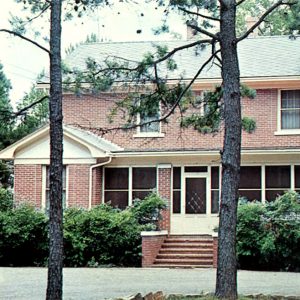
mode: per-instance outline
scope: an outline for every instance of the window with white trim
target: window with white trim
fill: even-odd
[[[283,130],[287,130],[300,129],[300,90],[281,90],[280,107],[280,118],[281,122],[280,127]]]
[[[132,204],[133,199],[143,199],[156,188],[157,175],[156,172],[156,167],[120,167],[118,168],[110,167],[105,168],[104,181],[104,203],[110,203],[114,207],[123,209]]]
[[[50,196],[50,167],[48,166],[46,166],[46,175],[45,194],[45,206],[46,212],[48,212],[50,208],[50,200],[49,202]],[[66,183],[67,179],[66,172],[66,166],[63,166],[63,182],[62,201],[63,202],[62,204],[64,210],[66,207]]]
[[[143,124],[139,127],[138,128],[138,133],[159,133],[160,131],[160,122],[150,122],[152,121],[157,120],[160,118],[160,114],[159,107],[156,112],[143,112],[139,114],[139,124]]]

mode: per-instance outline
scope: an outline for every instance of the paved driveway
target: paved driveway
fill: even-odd
[[[129,295],[135,293],[140,292],[144,294],[151,291],[157,291],[161,290],[165,293],[198,294],[202,292],[213,292],[215,285],[215,269],[149,269],[115,268],[104,269],[98,268],[68,268],[64,270],[64,299],[72,299],[97,300]],[[43,268],[0,268],[0,299],[29,300],[36,300],[45,299],[47,270]],[[238,272],[238,290],[240,294],[257,294],[259,293],[277,295],[292,295],[300,298],[300,273],[255,272],[245,271]]]

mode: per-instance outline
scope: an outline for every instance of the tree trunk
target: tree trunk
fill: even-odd
[[[48,278],[46,299],[51,300],[62,299],[62,282],[63,260],[63,222],[62,199],[62,173],[63,167],[62,163],[63,145],[62,110],[62,88],[61,65],[61,0],[52,0],[51,3],[50,53],[50,96],[49,107],[50,129],[50,190],[49,233],[50,237],[49,246]]]
[[[218,259],[216,289],[216,296],[220,298],[237,299],[237,275],[236,252],[236,232],[237,210],[239,180],[240,162],[241,136],[241,114],[239,69],[235,28],[235,15],[236,13],[235,0],[220,0],[221,18],[220,36],[221,42],[223,93],[225,128],[224,141],[222,155],[222,189],[220,211],[218,251]]]

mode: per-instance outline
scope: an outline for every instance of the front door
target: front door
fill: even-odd
[[[211,234],[214,227],[217,225],[218,221],[217,215],[211,213],[211,190],[212,186],[210,181],[211,167],[203,168],[203,172],[191,172],[192,168],[181,167],[180,176],[180,189],[178,185],[179,181],[178,176],[174,177],[174,181],[178,182],[173,194],[173,206],[176,202],[177,206],[172,208],[171,217],[171,234]]]
[[[206,183],[206,178],[185,178],[185,213],[188,214],[206,214],[206,193],[207,195],[206,188],[207,190]]]

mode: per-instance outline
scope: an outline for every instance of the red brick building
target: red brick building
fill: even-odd
[[[106,116],[116,101],[125,95],[108,92],[94,96],[90,94],[75,95],[66,93],[63,99],[64,131],[64,205],[90,208],[98,204],[110,201],[112,205],[122,208],[132,204],[134,198],[142,198],[154,189],[169,202],[162,223],[163,232],[145,233],[143,237],[143,265],[185,265],[208,266],[216,263],[215,256],[217,241],[213,236],[213,230],[218,224],[221,173],[220,154],[223,138],[223,130],[216,134],[201,134],[191,128],[186,129],[180,128],[180,114],[178,110],[170,117],[169,122],[147,127],[143,126],[134,129],[113,131],[103,135],[97,134],[96,128],[106,128],[120,124],[122,119],[118,118],[111,125]],[[300,39],[292,40],[285,36],[249,38],[238,45],[241,74],[241,81],[257,91],[256,99],[242,98],[243,116],[251,117],[256,121],[257,129],[252,133],[242,133],[242,158],[240,195],[263,202],[272,200],[278,195],[288,190],[300,190]],[[0,152],[0,159],[13,159],[15,166],[15,202],[27,201],[44,210],[47,206],[48,185],[49,145],[48,126],[46,126]],[[138,60],[142,54],[152,49],[152,44],[148,42],[130,43],[105,43],[80,45],[66,61],[72,66],[83,65],[85,59],[89,57],[100,58],[106,55],[122,56],[129,60]],[[183,70],[187,81],[192,78],[201,62],[205,60],[211,49],[205,49],[201,55],[195,55],[195,51],[190,49],[176,54],[174,58],[181,69],[167,75],[169,82],[178,79]],[[216,65],[211,65],[197,78],[192,88],[197,96],[221,82],[220,73]],[[185,42],[167,42],[170,50],[183,44]],[[40,83],[40,87],[47,87],[47,83]]]

